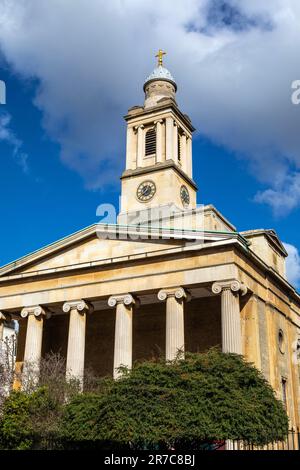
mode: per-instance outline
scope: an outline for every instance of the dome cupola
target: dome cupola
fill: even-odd
[[[163,57],[166,53],[160,49],[157,54],[158,62],[157,66],[150,75],[149,75],[144,84],[145,100],[145,108],[152,107],[158,105],[160,100],[165,99],[173,99],[175,102],[175,95],[177,90],[177,86],[175,81],[172,75],[167,68],[163,67]]]

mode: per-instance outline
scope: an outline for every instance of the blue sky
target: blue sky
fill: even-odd
[[[294,11],[294,23],[300,22],[300,10],[292,0],[275,1],[277,8],[267,11],[257,2],[245,1],[243,12],[236,9],[236,2],[188,1],[190,9],[187,13],[179,4],[167,1],[159,14],[152,10],[151,2],[145,1],[143,7],[134,0],[122,2],[123,7],[116,1],[93,22],[100,2],[91,0],[84,21],[80,17],[79,0],[76,8],[71,9],[71,2],[65,0],[60,19],[52,23],[53,5],[59,0],[36,2],[28,0],[26,9],[19,9],[25,3],[10,1],[11,9],[6,11],[4,2],[0,0],[0,78],[7,83],[7,105],[0,105],[0,121],[10,135],[0,139],[1,184],[0,189],[0,212],[2,223],[0,261],[2,265],[97,221],[96,208],[102,202],[118,203],[120,184],[118,178],[124,166],[125,154],[125,124],[123,117],[129,107],[143,102],[142,83],[155,65],[153,56],[158,47],[163,47],[169,52],[165,63],[177,80],[179,106],[190,115],[197,129],[193,145],[194,178],[199,188],[198,203],[214,204],[240,231],[257,228],[274,228],[282,240],[298,249],[300,245],[298,181],[300,164],[299,139],[300,109],[290,104],[291,82],[300,77],[299,59],[294,64],[284,48],[289,48],[286,31],[291,31],[291,24],[279,23],[276,14],[288,4]],[[104,30],[113,24],[116,36],[108,50],[97,36],[100,21]],[[145,31],[138,30],[142,18],[149,18],[149,11],[154,15],[155,25],[150,41]],[[280,46],[276,51],[288,62],[282,68],[269,51],[277,42]],[[62,30],[66,15],[71,15],[68,33]],[[136,35],[140,33],[141,44],[131,54]],[[87,27],[90,35],[87,42],[81,37]],[[224,2],[236,10],[221,10]],[[118,22],[123,25],[123,32],[119,32]],[[195,24],[193,31],[185,25]],[[45,28],[36,28],[43,23]]]

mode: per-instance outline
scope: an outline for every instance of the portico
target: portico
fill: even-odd
[[[95,366],[96,372],[103,371],[103,375],[109,371],[104,369],[101,354],[101,346],[108,349],[110,357],[110,373],[118,378],[118,367],[123,366],[131,368],[133,360],[147,359],[155,355],[164,355],[167,360],[173,360],[179,352],[203,350],[210,346],[221,346],[221,337],[226,338],[228,344],[234,344],[237,335],[241,346],[241,326],[238,331],[234,320],[230,322],[232,311],[240,315],[239,295],[232,294],[232,302],[222,303],[219,295],[211,292],[211,285],[205,285],[168,287],[164,289],[139,292],[133,291],[100,298],[72,300],[62,303],[37,305],[21,309],[20,317],[15,310],[13,316],[20,321],[20,340],[18,358],[20,362],[38,364],[41,357],[51,351],[59,352],[66,357],[66,375],[78,378],[82,383],[85,367],[92,369],[92,364],[97,362],[96,356],[90,364],[91,350],[91,341],[99,364]],[[215,330],[213,335],[203,317],[211,314],[204,311],[207,305],[212,311],[211,323]],[[60,331],[61,338],[67,339],[67,347],[56,338],[52,342],[53,330],[62,329],[62,323],[65,331]],[[230,317],[226,322],[220,319]],[[89,346],[85,346],[89,337]],[[52,312],[46,316],[45,311]],[[143,343],[148,346],[145,351]],[[230,352],[237,352],[232,348]],[[207,337],[209,341],[202,340]],[[196,326],[197,316],[199,320]]]
[[[38,269],[34,266],[19,274],[10,274],[1,278],[2,287],[6,279],[8,296],[1,296],[1,306],[20,322],[18,362],[38,362],[41,357],[51,351],[60,352],[66,359],[66,373],[82,381],[85,367],[93,369],[98,373],[118,375],[118,368],[123,365],[130,368],[134,360],[146,359],[154,355],[164,355],[168,361],[174,359],[178,352],[204,350],[211,346],[223,346],[225,351],[242,353],[234,347],[236,341],[241,349],[240,295],[247,292],[234,263],[225,262],[229,254],[228,243],[244,246],[238,236],[231,239],[224,235],[223,247],[218,256],[211,258],[212,266],[207,261],[207,253],[215,242],[211,239],[200,245],[176,246],[173,240],[155,242],[156,250],[144,252],[146,245],[151,246],[151,242],[144,240],[135,240],[134,248],[141,244],[141,252],[127,256],[65,266],[66,258],[60,260],[55,254],[57,268]],[[106,244],[117,244],[117,240],[97,239],[96,232],[102,229],[96,226],[89,229],[89,236],[80,234],[74,242],[75,247],[74,257],[86,245],[97,247],[103,251]],[[133,246],[132,242],[123,240],[127,253]],[[226,302],[220,300],[228,290]]]

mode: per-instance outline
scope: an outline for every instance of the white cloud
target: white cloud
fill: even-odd
[[[299,205],[300,197],[300,172],[292,174],[287,174],[283,180],[283,181],[274,184],[274,189],[268,189],[264,191],[256,193],[255,199],[257,202],[269,204],[273,209],[275,216],[281,216],[285,215],[291,211]]]
[[[300,172],[300,108],[291,104],[291,82],[299,78],[300,62],[297,46],[300,42],[300,0],[273,0],[269,3],[258,0],[229,0],[225,2],[212,0],[165,0],[158,5],[151,0],[88,0],[0,0],[0,45],[8,61],[21,76],[38,78],[40,83],[36,99],[37,106],[43,111],[45,129],[62,146],[61,157],[65,164],[82,175],[89,188],[99,187],[111,178],[115,181],[124,164],[125,136],[122,130],[121,117],[128,108],[143,101],[142,83],[153,67],[153,54],[161,46],[168,52],[166,64],[178,82],[178,100],[183,110],[190,114],[199,132],[248,159],[251,170],[260,182],[267,186],[266,192],[258,195],[256,200],[268,204],[278,212],[293,210],[300,202],[300,192],[291,194],[288,182],[292,179],[296,186]]]
[[[6,113],[0,114],[0,142],[5,142],[11,146],[12,150],[12,154],[14,158],[18,165],[20,165],[24,173],[28,173],[29,170],[28,165],[28,155],[22,151],[22,145],[23,145],[22,141],[18,139],[13,131],[10,127],[11,117],[8,113],[4,112]]]
[[[300,287],[300,255],[298,249],[294,246],[290,244],[284,243],[284,245],[289,255],[286,261],[287,277],[290,283],[296,286],[296,287]]]

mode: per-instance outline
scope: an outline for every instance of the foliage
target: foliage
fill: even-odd
[[[220,353],[216,349],[204,354],[187,354],[184,361],[179,358],[173,362],[166,364],[163,359],[136,364],[131,372],[124,370],[123,378],[117,381],[107,380],[103,382],[101,392],[84,394],[76,397],[66,406],[62,422],[62,432],[66,440],[75,442],[94,441],[113,448],[127,446],[132,448],[191,449],[201,448],[203,442],[225,439],[244,439],[260,446],[276,440],[284,439],[288,431],[288,420],[282,403],[275,398],[273,391],[260,372],[237,355]]]
[[[66,381],[65,376],[65,359],[58,354],[51,353],[41,360],[39,367],[40,371],[38,381],[36,375],[36,365],[33,363],[26,363],[25,372],[23,372],[22,391],[12,391],[8,397],[2,401],[0,424],[0,448],[15,449],[48,448],[50,440],[59,441],[59,425],[66,399],[70,399],[79,393],[79,383],[75,380]]]
[[[13,391],[5,401],[3,409],[3,415],[0,424],[0,447],[7,449],[29,449],[33,447],[35,440],[42,441],[43,437],[43,430],[47,429],[46,423],[51,419],[52,413],[56,411],[56,405],[50,397],[46,389],[42,388],[32,394],[28,394],[18,391]]]
[[[3,415],[0,424],[0,448],[13,449],[26,449],[31,447],[31,429],[28,428],[29,408],[30,397],[25,394],[17,392],[12,392],[5,402],[3,408]]]
[[[13,392],[5,399],[0,419],[0,447],[8,449],[51,448],[64,448],[139,449],[156,449],[197,450],[205,443],[227,439],[243,439],[259,446],[285,438],[288,430],[288,420],[282,403],[276,399],[272,389],[258,370],[244,361],[242,357],[232,354],[224,354],[214,349],[200,355],[187,353],[184,361],[180,355],[175,361],[166,364],[163,358],[135,364],[132,371],[123,368],[121,378],[115,382],[112,378],[99,379],[88,374],[85,393],[80,394],[77,381],[65,380],[65,361],[57,355],[51,355],[41,363],[39,380],[27,381],[28,389]]]

